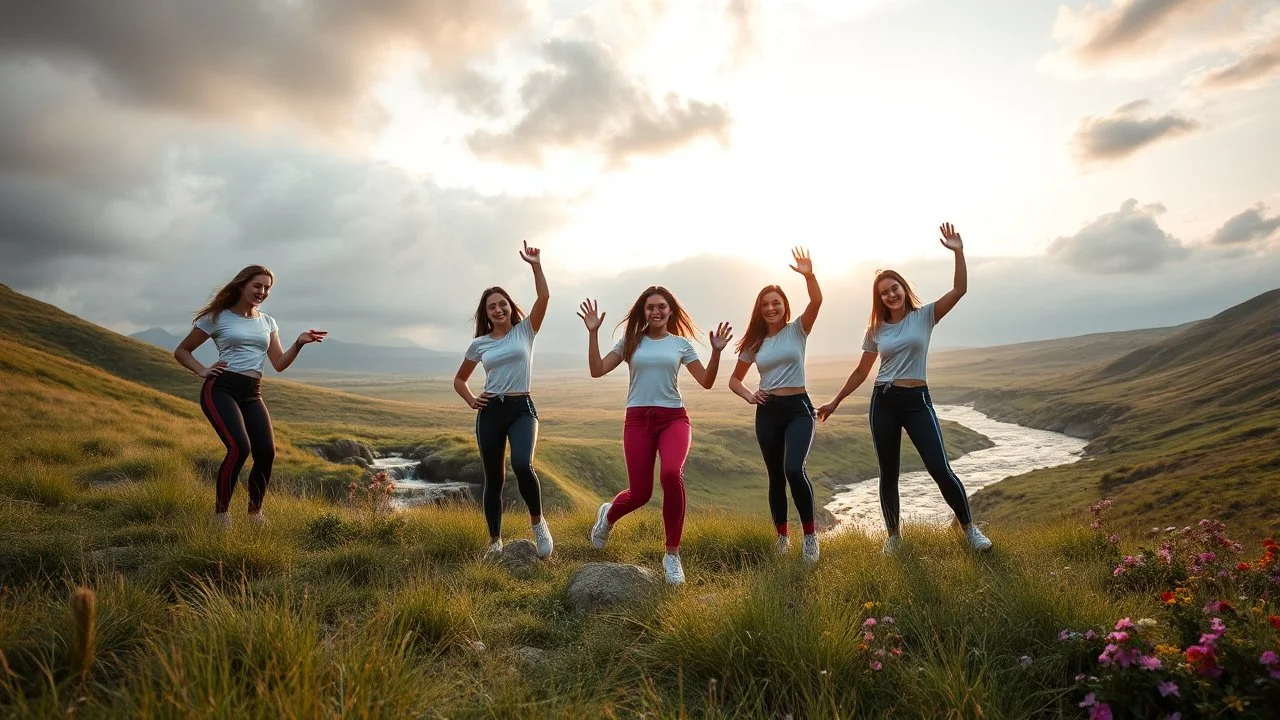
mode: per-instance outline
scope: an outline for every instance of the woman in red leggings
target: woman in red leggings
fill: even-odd
[[[710,389],[715,381],[722,351],[732,337],[730,325],[722,322],[710,337],[712,354],[705,368],[689,340],[697,331],[691,319],[668,289],[653,285],[640,294],[627,317],[624,337],[601,358],[598,331],[605,317],[594,300],[583,301],[579,313],[589,332],[588,359],[592,378],[604,376],[626,360],[629,367],[629,386],[623,439],[629,487],[601,506],[589,537],[594,547],[603,549],[615,521],[646,504],[653,494],[655,460],[658,461],[662,489],[666,553],[662,564],[669,584],[678,585],[685,581],[679,550],[685,512],[683,468],[691,443],[691,427],[676,381],[682,364],[703,388]]]

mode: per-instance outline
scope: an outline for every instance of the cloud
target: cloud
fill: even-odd
[[[724,11],[724,15],[733,32],[727,65],[730,69],[740,67],[760,52],[761,8],[756,0],[729,0]]]
[[[1109,116],[1100,118],[1091,116],[1083,118],[1074,135],[1072,144],[1077,158],[1084,163],[1119,160],[1161,140],[1172,138],[1199,130],[1202,126],[1196,121],[1174,112],[1158,116],[1138,117],[1137,112],[1148,107],[1148,101],[1140,100],[1121,106]]]
[[[526,21],[523,4],[514,0],[384,0],[352,3],[341,0],[307,0],[219,3],[202,0],[123,0],[107,3],[83,3],[70,0],[4,3],[0,8],[0,55],[22,58],[42,58],[86,69],[101,92],[119,102],[195,116],[238,120],[287,117],[321,127],[341,127],[351,123],[370,86],[397,52],[427,52],[434,66],[451,68],[488,49]]]
[[[1137,199],[1125,200],[1117,212],[1105,214],[1088,223],[1074,235],[1059,237],[1050,243],[1046,251],[1048,257],[1083,272],[1106,274],[1150,273],[1166,264],[1186,257],[1188,251],[1182,243],[1159,227],[1156,216],[1165,212],[1164,206],[1159,203],[1139,207]]]
[[[1280,227],[1280,216],[1265,218],[1266,206],[1260,203],[1232,217],[1214,233],[1209,242],[1213,245],[1224,246],[1235,246],[1255,242],[1262,242],[1274,236]]]
[[[633,155],[660,154],[705,137],[727,143],[731,117],[726,106],[684,98],[669,92],[661,102],[653,100],[649,89],[626,73],[608,47],[596,41],[559,39],[546,42],[541,50],[547,65],[527,75],[519,91],[524,113],[510,128],[498,132],[476,131],[467,142],[474,153],[519,163],[540,164],[544,151],[555,148],[579,149],[602,154],[613,164],[620,164]]]
[[[1280,74],[1280,36],[1268,42],[1261,44],[1231,63],[1206,71],[1197,78],[1195,85],[1203,89],[1219,90],[1231,88],[1260,86]]]

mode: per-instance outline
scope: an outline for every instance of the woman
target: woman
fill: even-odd
[[[604,548],[613,525],[625,515],[647,504],[653,493],[655,457],[659,460],[659,477],[663,492],[663,514],[666,552],[663,563],[667,582],[677,586],[685,581],[679,550],[685,514],[683,469],[691,444],[691,426],[677,385],[679,369],[682,364],[703,388],[710,389],[714,385],[722,351],[732,337],[730,325],[722,322],[710,337],[712,353],[705,369],[689,340],[698,332],[689,316],[669,291],[661,286],[650,286],[637,298],[627,317],[624,336],[603,359],[600,355],[598,331],[605,317],[594,300],[583,301],[578,314],[589,332],[589,365],[592,378],[602,377],[626,361],[629,367],[629,385],[623,439],[629,487],[601,506],[589,537],[593,547]]]
[[[810,302],[801,316],[792,322],[788,298],[778,285],[767,286],[758,294],[746,332],[737,345],[738,360],[729,383],[730,390],[756,407],[755,430],[769,477],[769,506],[777,534],[776,548],[784,555],[789,549],[786,490],[789,485],[802,522],[803,534],[802,558],[811,564],[819,559],[819,545],[815,530],[814,495],[805,468],[815,429],[814,408],[806,390],[804,366],[806,343],[822,303],[822,295],[808,255],[801,247],[791,251],[796,264],[789,266],[805,278]],[[753,393],[741,382],[753,363],[757,366],[760,377],[759,388]]]
[[[841,401],[864,383],[878,354],[882,357],[870,404],[870,425],[880,471],[879,491],[882,512],[888,535],[882,552],[893,555],[902,546],[898,486],[901,431],[904,427],[928,470],[961,525],[972,548],[987,551],[992,543],[973,523],[964,487],[949,465],[939,425],[926,384],[926,360],[932,328],[954,307],[967,290],[967,272],[961,236],[949,223],[941,226],[942,245],[955,253],[954,287],[935,302],[923,306],[901,275],[891,270],[878,271],[873,284],[872,309],[864,339],[862,360],[835,397],[818,410],[818,418],[824,421],[837,409]]]
[[[528,247],[526,242],[519,256],[532,267],[537,297],[527,319],[504,288],[494,286],[483,291],[475,315],[475,334],[454,379],[454,389],[470,407],[478,411],[475,432],[485,478],[482,499],[489,535],[488,553],[501,552],[502,492],[505,481],[505,451],[509,442],[519,491],[528,509],[538,555],[545,558],[551,555],[554,543],[547,524],[542,515],[539,480],[532,466],[538,430],[537,412],[530,395],[531,362],[535,337],[544,319],[549,298],[549,292],[540,259],[540,249]],[[479,398],[473,395],[467,383],[478,362],[486,368],[484,389]]]
[[[249,477],[248,519],[257,526],[266,523],[261,506],[270,478],[275,449],[270,415],[261,395],[261,376],[268,358],[277,372],[283,372],[291,365],[304,345],[325,340],[328,331],[311,330],[301,333],[287,351],[281,348],[276,320],[258,310],[273,288],[274,276],[265,266],[252,265],[243,269],[195,314],[192,329],[175,350],[174,357],[182,365],[204,380],[199,404],[227,450],[217,474],[214,525],[220,527],[230,527],[229,503],[240,471],[249,457],[254,458]],[[218,361],[206,368],[191,354],[202,344],[212,337],[220,355]]]

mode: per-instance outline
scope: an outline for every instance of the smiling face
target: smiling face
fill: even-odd
[[[648,330],[653,331],[665,331],[671,314],[671,308],[666,298],[661,294],[654,293],[645,299],[644,308],[645,316],[648,322]]]
[[[261,304],[269,295],[273,281],[271,275],[260,274],[252,277],[246,282],[241,291],[241,301],[250,307],[255,308]]]
[[[884,277],[877,284],[877,294],[881,303],[892,313],[902,310],[906,301],[906,290],[898,279],[891,277]]]
[[[512,320],[512,308],[506,297],[502,293],[492,292],[485,299],[485,314],[489,321],[495,329],[510,327]]]
[[[786,321],[787,308],[786,303],[781,294],[775,291],[765,293],[759,300],[759,309],[761,316],[769,326],[775,328]]]

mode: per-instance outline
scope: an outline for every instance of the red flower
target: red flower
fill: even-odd
[[[1276,543],[1278,542],[1272,538],[1267,538],[1262,542],[1263,547],[1269,550],[1275,551],[1276,550],[1280,550],[1280,543]]]
[[[1267,618],[1269,623],[1274,629],[1280,630],[1280,616],[1276,615],[1272,615]]]
[[[1248,571],[1251,567],[1249,563],[1245,562],[1241,562],[1237,564],[1237,570],[1242,571]]]
[[[1166,591],[1162,592],[1160,597],[1163,603],[1168,604],[1172,604],[1176,603],[1176,594],[1172,591]]]

